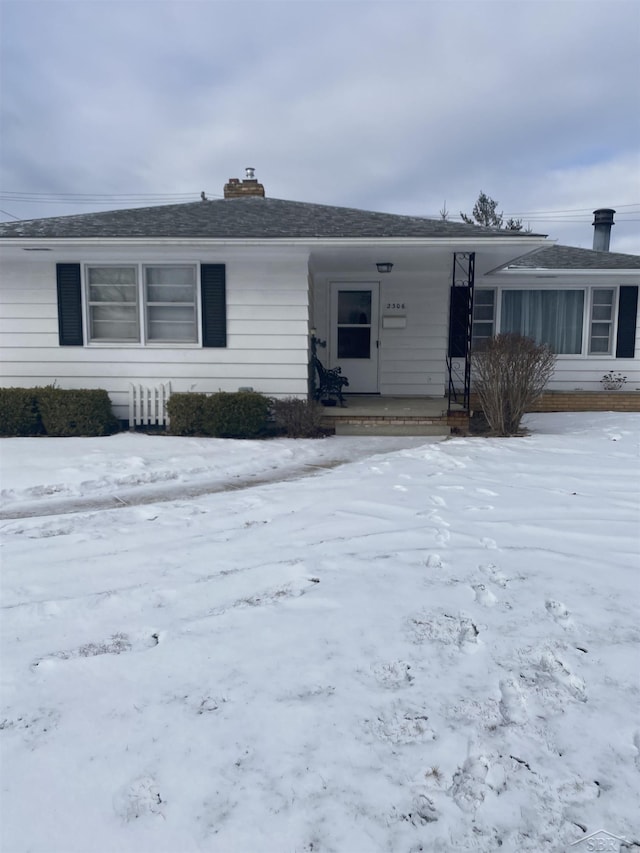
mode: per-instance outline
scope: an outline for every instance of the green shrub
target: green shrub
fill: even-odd
[[[207,397],[204,410],[203,425],[204,433],[211,436],[227,438],[255,438],[263,435],[267,432],[270,409],[270,400],[265,396],[256,392],[218,392]]]
[[[10,388],[0,388],[0,436],[27,436],[40,434],[43,430],[37,406],[36,396],[38,389]]]
[[[228,438],[255,438],[267,433],[270,410],[270,400],[263,395],[255,392],[219,392],[211,394],[187,392],[189,393],[173,393],[168,401],[167,410],[170,421],[169,432],[174,435],[201,435]]]
[[[204,393],[179,393],[172,393],[167,403],[167,412],[169,416],[169,432],[174,435],[188,436],[204,434],[204,414],[207,397]]]
[[[44,432],[52,436],[97,436],[108,435],[118,431],[119,423],[112,411],[110,398],[105,390],[91,389],[69,390],[49,386],[36,389],[36,400]]]
[[[288,398],[272,400],[272,409],[275,426],[278,432],[293,438],[311,438],[318,437],[323,434],[321,426],[321,422],[324,415],[324,408],[316,401],[290,397]]]

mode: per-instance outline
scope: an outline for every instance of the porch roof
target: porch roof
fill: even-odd
[[[542,249],[510,263],[507,269],[528,270],[542,269],[547,270],[625,270],[640,269],[640,256],[627,254],[586,249],[561,245],[553,245]]]

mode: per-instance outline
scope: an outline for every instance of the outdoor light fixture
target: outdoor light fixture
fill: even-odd
[[[377,271],[380,273],[390,273],[394,265],[390,262],[376,262]]]

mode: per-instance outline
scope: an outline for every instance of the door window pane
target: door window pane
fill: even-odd
[[[370,325],[371,321],[371,291],[339,291],[338,296],[338,324],[361,325]]]
[[[371,352],[371,332],[370,327],[342,327],[338,329],[338,359],[366,359],[370,358]]]

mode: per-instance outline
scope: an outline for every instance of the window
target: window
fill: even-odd
[[[489,289],[476,289],[474,295],[472,335],[472,350],[476,351],[482,349],[486,344],[487,340],[494,335],[495,321],[495,290]]]
[[[589,354],[611,354],[612,349],[614,304],[614,289],[594,289],[592,293],[589,344]]]
[[[89,336],[92,341],[136,342],[140,340],[139,317],[138,318],[137,269],[133,266],[109,266],[107,267],[89,267],[87,271],[88,302],[89,310]]]
[[[145,281],[146,341],[197,343],[196,310],[196,289],[195,268],[191,266],[150,266],[144,269]]]
[[[503,333],[517,333],[532,338],[539,343],[547,343],[556,354],[612,355],[616,346],[616,336],[626,347],[625,352],[634,350],[625,343],[635,332],[635,322],[630,322],[630,331],[624,336],[616,326],[621,320],[617,313],[622,313],[622,295],[618,312],[618,288],[531,289],[527,290],[476,288],[474,298],[472,338],[472,350],[481,350],[487,340],[499,331]],[[636,312],[636,289],[632,288],[629,313],[634,321]]]
[[[198,339],[196,303],[196,267],[184,265],[148,266],[142,267],[142,277],[138,265],[126,266],[91,266],[87,268],[87,297],[89,320],[89,339],[94,342],[141,342],[141,304],[144,310],[144,342],[196,343]],[[140,281],[144,281],[144,290],[140,292]]]
[[[503,333],[517,333],[533,339],[538,343],[547,344],[556,354],[580,354],[582,350],[584,299],[584,290],[503,290],[502,295],[500,328]]]

